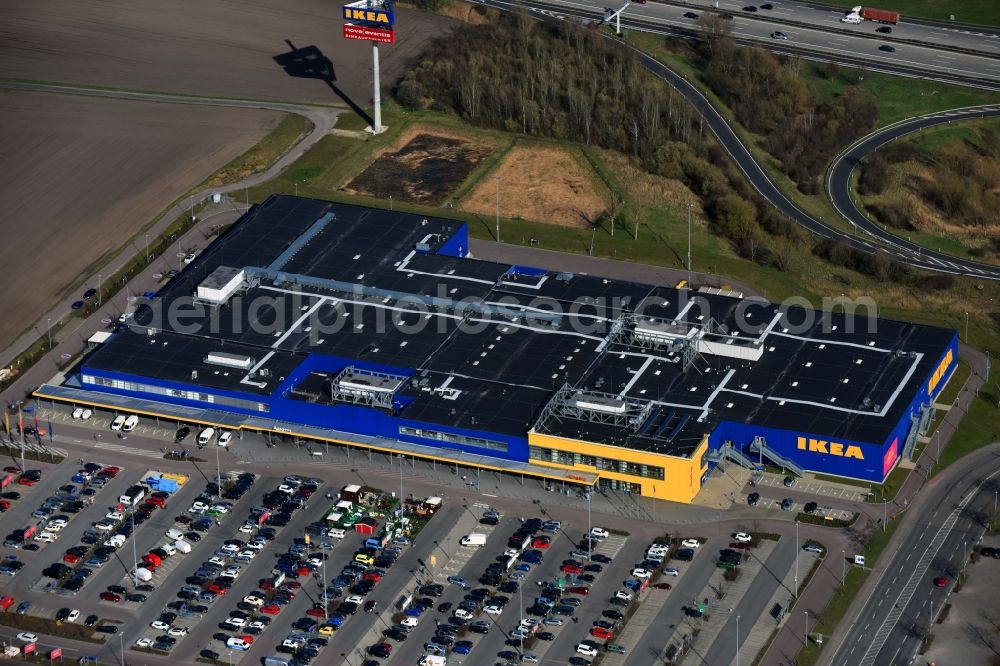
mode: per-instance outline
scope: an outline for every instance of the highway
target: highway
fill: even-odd
[[[910,532],[892,554],[881,576],[861,610],[851,621],[847,634],[837,647],[834,658],[825,662],[837,666],[876,666],[909,663],[932,617],[938,614],[967,556],[985,531],[980,519],[992,510],[993,492],[1000,474],[1000,454],[994,448],[976,452],[958,463],[946,474],[949,480],[935,479],[911,510],[917,512],[910,519]],[[950,581],[945,588],[937,588],[932,581],[942,575]]]
[[[953,122],[978,118],[1000,116],[1000,107],[982,107],[963,111],[958,110],[914,118],[888,126],[861,138],[836,157],[828,171],[827,192],[835,209],[842,217],[862,232],[884,239],[885,233],[869,219],[856,203],[851,185],[852,174],[863,159],[886,144],[923,129]],[[957,271],[963,269],[954,258],[946,259],[939,254],[928,255],[926,249],[899,236],[895,236],[891,244],[901,251],[923,255],[930,261],[939,263],[944,271]],[[983,265],[978,268],[984,272],[982,276],[995,278],[999,273],[996,268]]]
[[[908,70],[920,76],[932,74],[941,80],[961,84],[976,82],[991,87],[1000,82],[1000,47],[992,37],[975,37],[981,45],[975,52],[941,48],[928,38],[914,38],[913,42],[900,42],[895,27],[892,35],[875,34],[875,24],[849,25],[839,23],[840,13],[831,13],[821,29],[780,23],[775,10],[752,14],[738,10],[744,4],[728,0],[720,0],[720,6],[733,5],[732,35],[737,42],[762,46],[778,54],[800,55],[850,66],[905,75]],[[688,13],[701,16],[701,7],[650,2],[645,4],[633,4],[622,14],[621,28],[686,37],[695,36],[699,29],[697,19],[684,16]],[[620,8],[621,3],[602,0],[527,0],[523,3],[497,2],[493,0],[476,0],[501,9],[523,5],[537,12],[596,20],[602,19],[606,7]],[[892,54],[880,50],[880,46],[889,44],[895,34],[898,40],[890,44],[896,49]],[[773,39],[770,34],[779,30],[789,36],[787,41]],[[957,33],[947,41],[948,45],[965,42]],[[947,42],[937,39],[942,46]]]

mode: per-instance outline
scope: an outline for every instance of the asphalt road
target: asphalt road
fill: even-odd
[[[977,514],[984,509],[992,509],[993,491],[1000,476],[1000,454],[994,449],[981,450],[957,463],[949,475],[950,481],[939,483],[933,481],[920,499],[920,504],[909,509],[916,512],[911,531],[892,554],[882,574],[859,614],[852,618],[850,628],[835,650],[833,659],[822,662],[840,666],[867,666],[909,663],[919,643],[922,630],[926,630],[931,611],[930,604],[934,602],[937,614],[948,590],[935,587],[932,579],[945,575],[953,582],[961,566],[964,552],[970,552],[984,530]]]
[[[970,119],[1000,116],[1000,107],[983,107],[965,111],[957,110],[915,118],[894,124],[861,138],[836,157],[828,171],[827,190],[833,205],[840,215],[857,229],[889,243],[900,252],[925,257],[927,261],[939,264],[943,272],[960,272],[971,271],[978,277],[1000,279],[1000,268],[987,265],[961,261],[939,252],[931,254],[924,248],[907,240],[900,235],[890,235],[869,219],[855,201],[851,183],[852,174],[862,161],[869,155],[889,143],[923,129]]]

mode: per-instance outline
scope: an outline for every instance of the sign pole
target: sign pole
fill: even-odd
[[[373,125],[372,134],[378,134],[382,132],[380,98],[380,83],[378,42],[372,41],[373,82]]]

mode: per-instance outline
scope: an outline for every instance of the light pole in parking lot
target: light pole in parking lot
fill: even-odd
[[[519,622],[523,623],[524,618],[523,617],[523,612],[522,589],[522,585],[519,584],[518,587],[519,611]]]
[[[120,658],[121,666],[125,666],[124,640],[124,633],[119,633],[120,643]]]
[[[846,550],[842,550],[842,586],[846,580]]]
[[[587,495],[588,511],[588,542],[587,558],[588,562],[591,561],[592,546],[592,542],[590,541],[590,537],[592,533],[591,506],[591,500],[592,496],[588,490]]]
[[[221,499],[221,468],[219,454],[219,449],[220,447],[217,442],[215,449],[216,449],[217,467],[217,499]]]

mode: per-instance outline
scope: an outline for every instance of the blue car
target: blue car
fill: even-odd
[[[452,652],[455,654],[459,654],[466,655],[470,653],[474,645],[471,641],[458,641],[452,648]]]
[[[344,617],[340,615],[333,615],[328,618],[327,623],[330,627],[338,628],[342,625],[344,621]]]
[[[420,617],[423,612],[423,607],[419,606],[411,606],[405,610],[405,615],[408,617]]]
[[[623,584],[626,588],[633,590],[637,590],[642,586],[642,581],[635,578],[631,578],[624,581]]]
[[[529,564],[525,563],[521,563],[513,567],[514,571],[529,572],[531,568]]]

